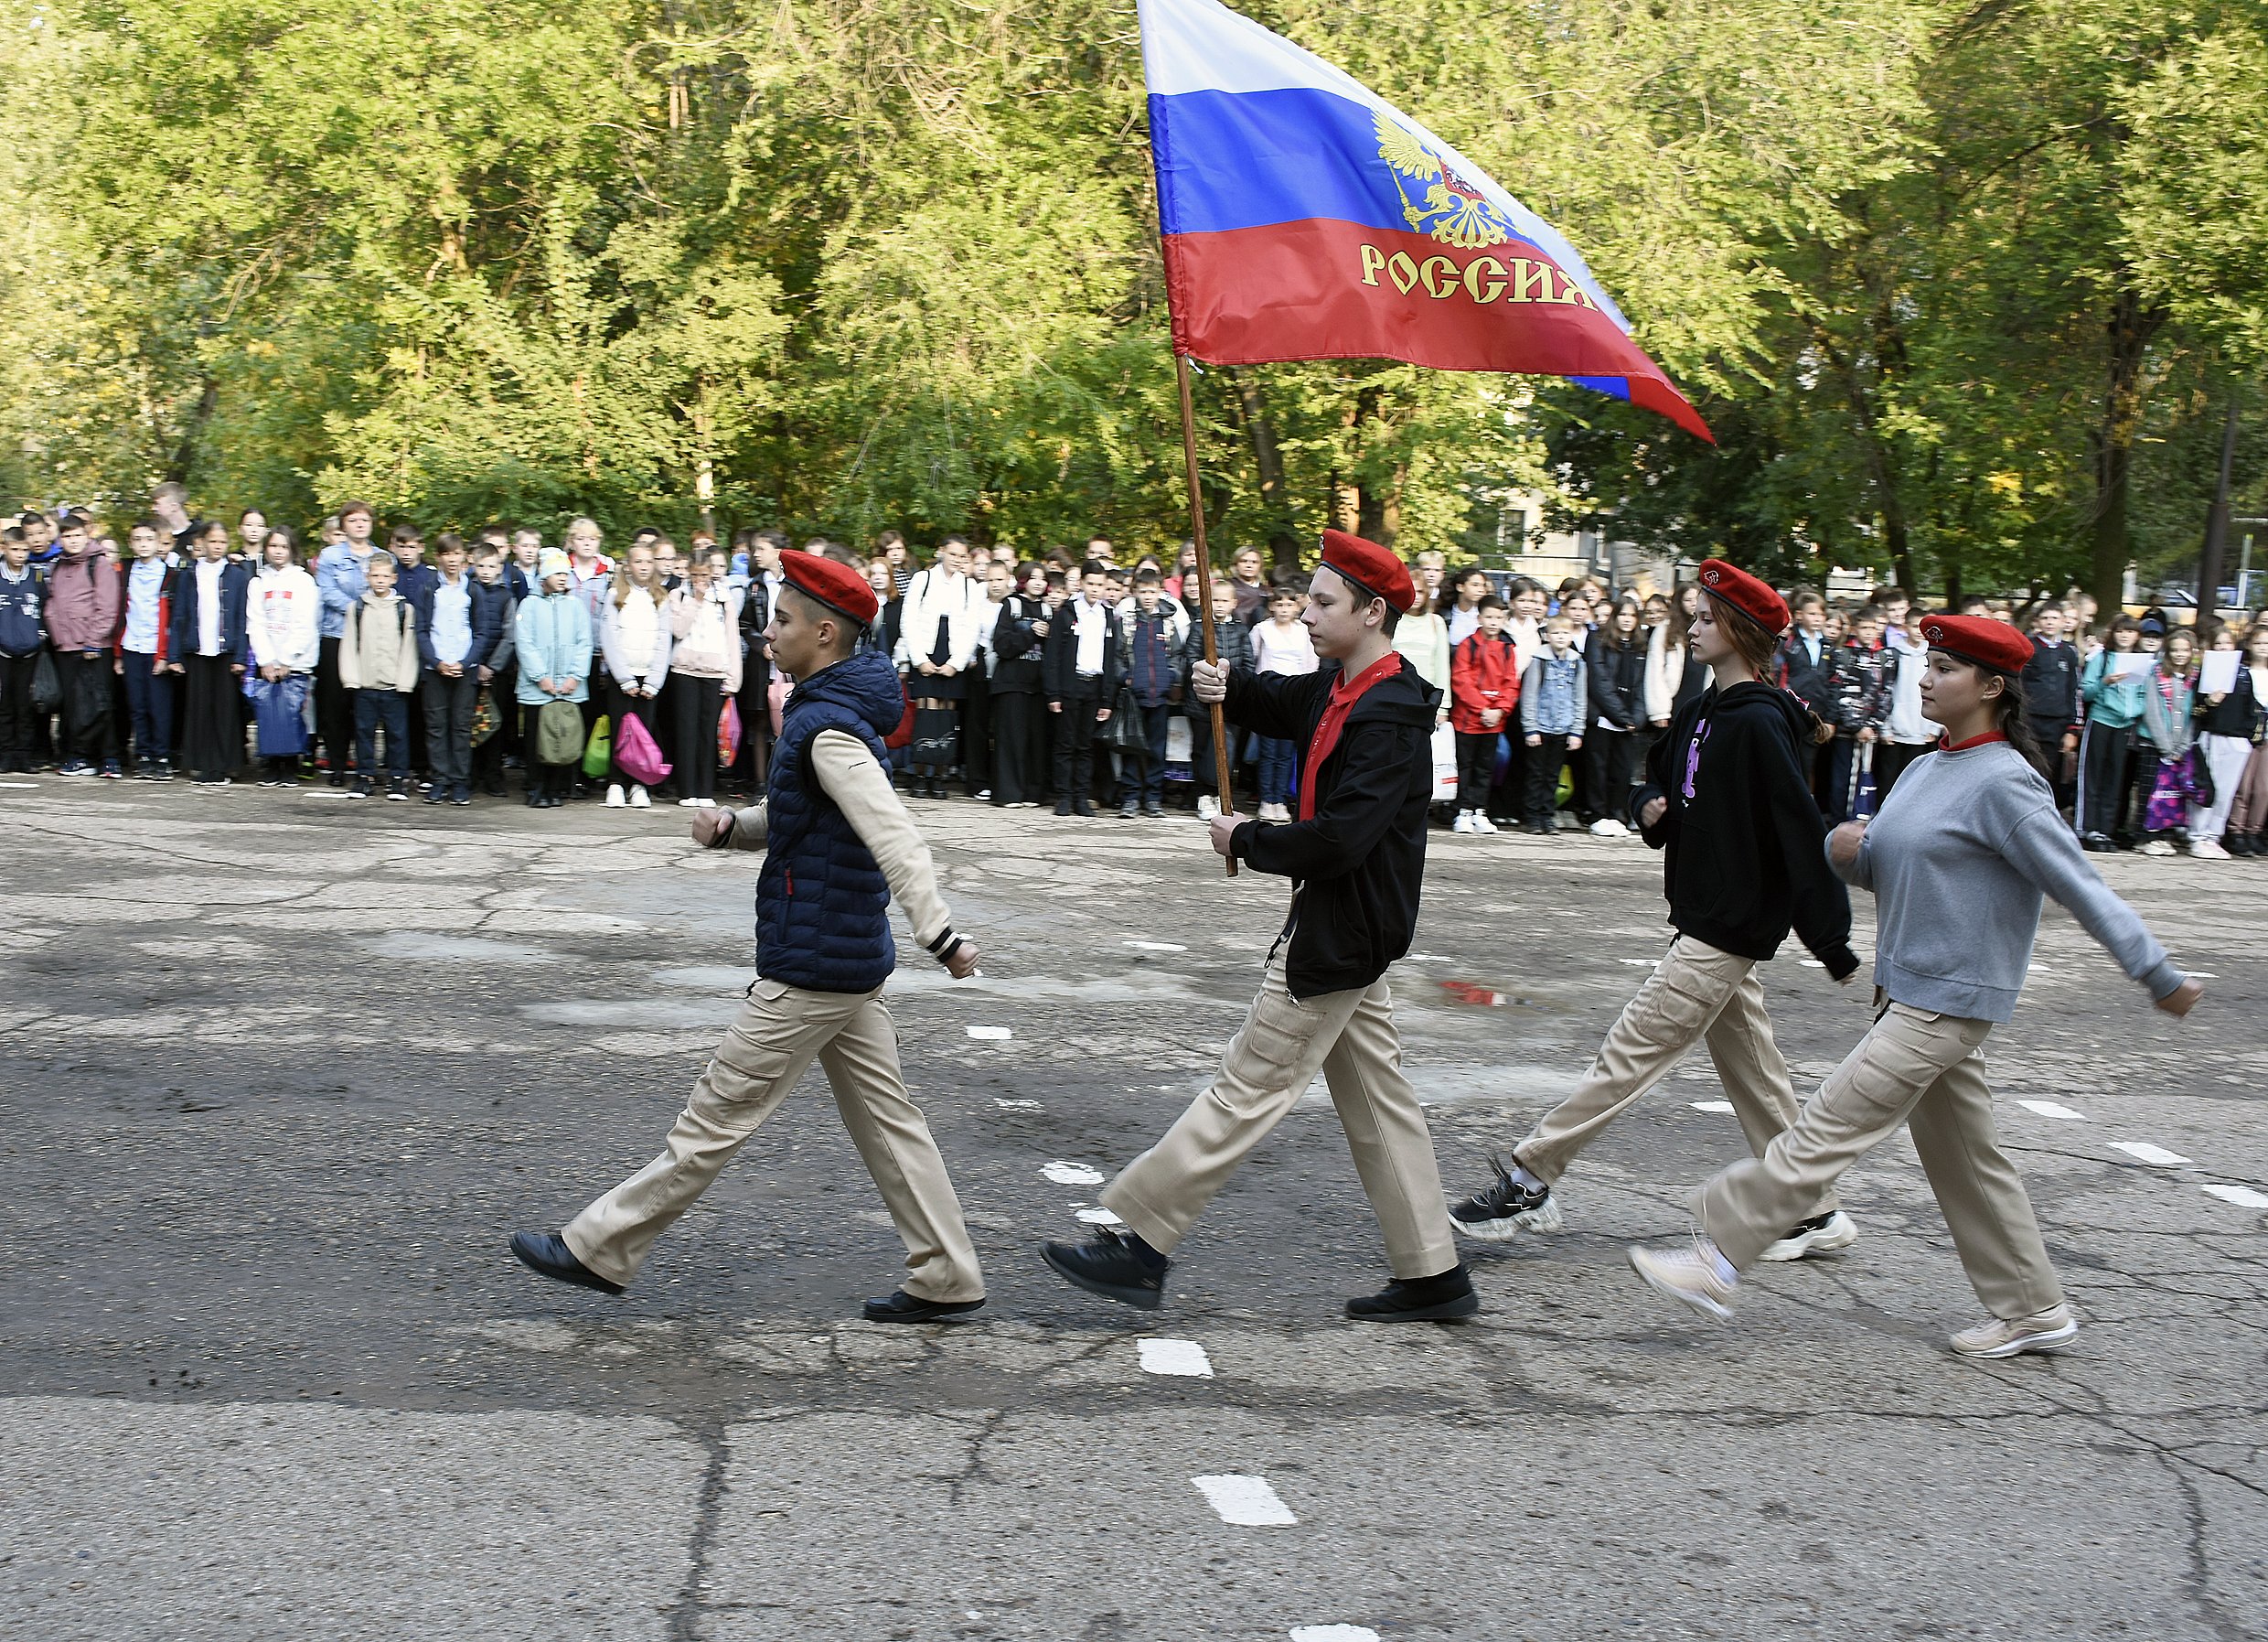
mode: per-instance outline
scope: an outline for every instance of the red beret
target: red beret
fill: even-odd
[[[2019,674],[2035,655],[2032,642],[2008,624],[1990,618],[1951,615],[1931,615],[1922,618],[1919,629],[1929,647],[1943,650],[1961,659],[2006,674]]]
[[[881,607],[876,594],[860,573],[827,558],[789,548],[780,553],[781,574],[788,585],[863,626],[872,622]]]
[[[1397,613],[1410,610],[1417,593],[1407,565],[1391,551],[1367,540],[1332,529],[1323,531],[1321,563],[1373,596],[1382,597]]]
[[[1701,564],[1697,577],[1699,585],[1716,599],[1724,599],[1776,635],[1784,632],[1792,621],[1788,606],[1778,592],[1759,578],[1719,559],[1710,558]]]

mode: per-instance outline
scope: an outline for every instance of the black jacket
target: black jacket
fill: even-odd
[[[1041,655],[1045,640],[1032,632],[1033,623],[1046,621],[1043,599],[1013,593],[1001,605],[992,636],[993,664],[990,689],[994,695],[1012,693],[1036,694],[1041,687]]]
[[[1655,827],[1641,829],[1648,844],[1666,850],[1664,879],[1672,925],[1681,933],[1722,950],[1758,961],[1771,960],[1792,928],[1838,982],[1858,967],[1847,943],[1852,921],[1847,893],[1826,864],[1822,821],[1801,762],[1811,728],[1802,704],[1784,690],[1754,681],[1712,689],[1679,713],[1650,750],[1646,782],[1632,797],[1629,813],[1633,825],[1653,798],[1664,798],[1668,806]]]
[[[1049,621],[1050,631],[1044,642],[1042,660],[1042,692],[1051,703],[1070,700],[1076,681],[1077,637],[1073,607],[1076,600],[1064,600]],[[1103,647],[1103,670],[1099,681],[1099,699],[1106,707],[1114,703],[1122,677],[1114,610],[1105,610],[1105,641]]]
[[[1620,649],[1596,633],[1586,649],[1589,670],[1589,709],[1593,717],[1618,730],[1631,730],[1645,723],[1644,690],[1647,650],[1642,631],[1631,646]]]
[[[752,573],[744,588],[740,617],[741,638],[743,648],[743,694],[759,702],[766,698],[772,673],[768,644],[763,636],[771,623],[774,592],[761,572]]]
[[[2240,666],[2234,686],[2219,704],[2209,704],[2200,692],[2194,712],[2199,732],[2260,743],[2268,730],[2268,704],[2256,700],[2249,668]]]
[[[1831,724],[1835,722],[1837,692],[1834,673],[1835,643],[1823,637],[1820,640],[1820,660],[1813,662],[1800,633],[1792,633],[1779,648],[1780,683],[1823,721]],[[1809,745],[1807,735],[1799,733],[1799,745]]]
[[[217,582],[219,607],[220,656],[236,666],[249,665],[250,658],[247,621],[248,588],[252,574],[247,564],[224,563]],[[170,607],[171,631],[168,637],[167,660],[181,666],[198,652],[200,617],[199,583],[193,560],[179,567]]]
[[[1407,951],[1414,933],[1424,867],[1428,810],[1435,786],[1429,742],[1441,697],[1404,658],[1400,671],[1370,688],[1354,705],[1335,748],[1318,771],[1314,819],[1280,825],[1246,821],[1233,834],[1232,852],[1257,870],[1289,876],[1296,885],[1288,927],[1287,984],[1295,999],[1368,987]],[[1225,715],[1245,729],[1308,747],[1340,672],[1332,663],[1309,675],[1230,674]]]
[[[1235,616],[1214,624],[1215,653],[1220,664],[1232,674],[1251,675],[1257,667],[1251,628]],[[1204,660],[1203,637],[1193,617],[1183,660],[1183,682],[1186,687],[1191,669]],[[1184,694],[1185,703],[1193,699]]]
[[[2049,645],[2035,639],[2033,655],[2020,672],[2027,724],[2043,743],[2053,743],[2084,716],[2081,698],[2081,660],[2076,647],[2066,641]]]

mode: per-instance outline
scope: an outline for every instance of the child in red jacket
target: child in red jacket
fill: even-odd
[[[1459,777],[1459,810],[1451,831],[1461,833],[1493,833],[1498,830],[1485,813],[1496,748],[1519,699],[1520,675],[1515,646],[1507,629],[1508,607],[1502,598],[1489,594],[1478,605],[1479,628],[1456,646],[1451,658],[1451,725],[1455,734]]]

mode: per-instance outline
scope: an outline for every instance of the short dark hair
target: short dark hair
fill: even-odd
[[[433,545],[436,557],[446,553],[465,551],[465,544],[462,537],[453,532],[444,532],[436,538]]]
[[[1826,600],[1818,590],[1798,586],[1789,595],[1787,602],[1792,611],[1812,606],[1818,606],[1824,610],[1826,606]]]
[[[395,525],[390,532],[390,543],[400,544],[413,542],[423,543],[423,532],[414,525],[407,522]]]
[[[1164,579],[1161,571],[1154,566],[1144,566],[1137,571],[1134,576],[1134,583],[1137,587],[1150,586],[1161,586]]]
[[[846,612],[818,598],[791,583],[782,588],[783,594],[793,594],[807,606],[809,618],[813,620],[831,620],[838,624],[841,640],[846,649],[854,649],[865,625]]]
[[[1079,568],[1083,581],[1087,576],[1107,576],[1114,573],[1115,567],[1104,561],[1090,559],[1084,562]]]
[[[1505,611],[1509,609],[1509,605],[1504,599],[1492,592],[1482,596],[1478,602],[1476,608],[1481,611],[1493,610]]]

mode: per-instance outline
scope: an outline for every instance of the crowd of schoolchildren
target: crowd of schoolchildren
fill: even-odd
[[[324,521],[315,552],[255,510],[227,522],[189,519],[178,487],[165,487],[121,546],[82,513],[28,511],[0,535],[0,770],[278,786],[325,783],[349,797],[458,804],[507,794],[511,771],[530,808],[589,799],[615,807],[700,806],[761,789],[789,680],[770,666],[762,638],[780,587],[778,531],[687,540],[643,529],[613,555],[593,521],[575,519],[555,547],[528,530],[427,536],[352,501]],[[1155,818],[1171,802],[1208,820],[1223,807],[1209,721],[1187,688],[1201,651],[1194,550],[1122,563],[1104,539],[1032,561],[947,536],[925,564],[891,531],[864,556],[823,540],[806,546],[862,569],[883,606],[862,642],[888,653],[905,681],[906,712],[891,742],[893,776],[910,796]],[[1397,625],[1395,645],[1442,695],[1435,743],[1443,821],[1458,832],[1629,834],[1624,810],[1652,740],[1709,680],[1685,649],[1694,588],[1640,596],[1578,576],[1557,586],[1424,553],[1415,562],[1420,599]],[[1964,610],[2023,621],[2035,643],[2023,684],[2034,734],[2059,769],[2059,794],[2088,847],[2221,858],[2268,853],[2268,623],[2179,627],[2156,610],[2101,624],[2084,597],[2014,612],[1976,598]],[[1834,821],[1867,816],[1938,735],[1921,713],[1915,601],[1888,586],[1853,608],[1798,589],[1777,672],[1819,724],[1810,776],[1822,812]],[[1258,551],[1245,548],[1211,585],[1216,647],[1230,669],[1297,675],[1317,669],[1298,576],[1266,577]],[[1230,730],[1230,775],[1261,820],[1289,820],[1299,748]]]

